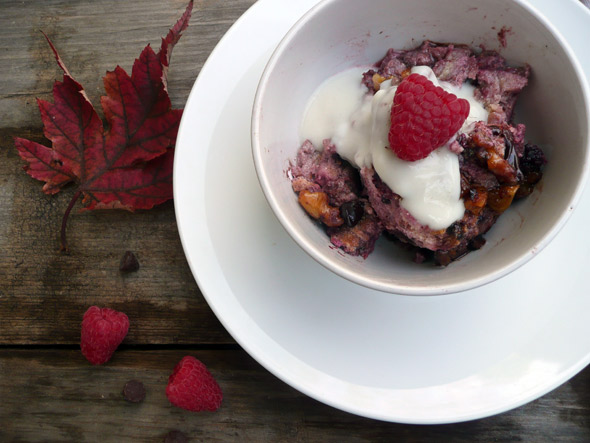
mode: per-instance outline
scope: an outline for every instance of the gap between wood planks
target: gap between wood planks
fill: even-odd
[[[129,351],[156,351],[163,350],[167,351],[178,350],[239,350],[243,349],[238,344],[232,343],[221,343],[219,344],[133,344],[121,344],[116,350]],[[0,344],[0,350],[6,350],[10,349],[19,350],[49,350],[53,349],[58,350],[76,350],[80,349],[79,344]]]

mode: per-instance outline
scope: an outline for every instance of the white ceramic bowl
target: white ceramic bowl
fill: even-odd
[[[502,277],[525,263],[547,245],[565,223],[578,201],[587,177],[589,161],[590,93],[579,64],[568,45],[546,18],[522,0],[414,0],[373,0],[369,2],[354,0],[324,0],[308,12],[286,35],[273,54],[259,83],[252,114],[252,144],[255,166],[262,189],[275,215],[294,240],[317,261],[340,276],[367,287],[392,293],[422,295],[451,293],[470,289]],[[315,89],[327,78],[350,67],[372,65],[384,55],[388,48],[408,49],[416,46],[425,39],[442,42],[464,43],[474,47],[499,50],[511,65],[530,64],[533,72],[529,85],[520,96],[515,121],[527,124],[527,139],[545,148],[549,159],[542,181],[530,197],[513,205],[487,233],[485,246],[445,268],[414,264],[405,252],[387,240],[380,238],[374,251],[366,260],[344,254],[330,245],[329,237],[300,207],[286,172],[300,145],[299,127],[307,101]],[[501,47],[498,31],[506,29],[507,46]]]

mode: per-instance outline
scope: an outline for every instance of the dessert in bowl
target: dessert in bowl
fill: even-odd
[[[494,280],[521,266],[547,245],[566,221],[580,195],[588,171],[588,87],[572,51],[547,20],[523,1],[449,1],[442,10],[436,1],[409,2],[377,0],[369,6],[350,0],[325,0],[305,15],[279,44],[263,74],[255,100],[252,124],[253,155],[261,186],[276,216],[295,241],[320,263],[345,278],[373,289],[402,294],[439,294],[466,290]],[[378,149],[369,149],[370,162],[359,158],[359,150],[346,151],[347,139],[333,131],[314,133],[305,120],[321,120],[323,114],[344,110],[349,106],[334,95],[325,111],[310,110],[310,102],[327,81],[357,69],[358,83],[370,100],[391,86],[401,89],[400,85],[419,75],[436,84],[453,83],[462,91],[471,90],[470,112],[448,140],[426,155],[450,157],[453,198],[435,202],[449,217],[436,221],[399,189],[411,182],[410,191],[417,187],[404,171],[379,163],[376,154],[397,149],[391,139],[380,137]],[[302,207],[301,193],[325,190],[306,187],[301,181],[315,181],[304,169],[330,150],[360,177],[361,187],[354,192],[363,207],[360,218],[374,212],[378,221],[362,233],[370,238],[363,249],[347,248],[346,241],[334,240],[333,231],[340,229],[315,220]],[[483,137],[503,142],[498,162],[509,165],[518,177],[493,170],[497,182],[484,188],[485,200],[477,197],[473,180],[461,193],[461,182],[465,177],[465,159],[484,150]],[[515,94],[508,84],[493,101],[485,93],[494,81],[498,84],[511,83],[513,74],[522,80]],[[457,65],[445,62],[465,55],[474,68],[459,76],[452,72]],[[390,118],[372,119],[379,132],[389,134],[394,112]],[[432,251],[439,266],[414,262],[426,250]],[[359,204],[343,213],[340,202],[330,201],[327,208],[338,208],[342,219],[357,212]],[[415,249],[411,252],[392,243],[382,232]],[[386,101],[388,117],[397,92],[392,90]],[[489,78],[494,69],[511,75]],[[350,126],[359,120],[343,111]],[[526,197],[510,205],[517,191]],[[399,212],[408,212],[401,230]],[[410,53],[422,60],[409,64]],[[348,80],[335,88],[347,91]],[[397,185],[381,179],[390,174]],[[492,194],[511,194],[508,200]],[[472,222],[458,223],[471,214]],[[385,214],[380,201],[389,206]],[[399,203],[390,208],[392,199]],[[406,220],[413,220],[408,230]]]

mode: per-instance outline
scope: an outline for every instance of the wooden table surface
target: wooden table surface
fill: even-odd
[[[354,416],[310,399],[268,373],[233,341],[207,305],[185,261],[176,226],[172,201],[153,210],[134,214],[118,211],[72,213],[68,228],[70,253],[59,252],[60,219],[74,191],[69,188],[52,197],[41,193],[41,184],[25,174],[13,143],[14,136],[44,141],[36,98],[51,99],[52,84],[62,76],[40,30],[49,34],[75,78],[83,84],[95,105],[102,92],[102,76],[118,64],[128,70],[147,42],[156,47],[187,5],[185,0],[146,0],[141,2],[64,0],[0,0],[0,340],[0,441],[162,441],[170,430],[178,429],[195,441],[379,441],[383,440],[438,441],[451,438],[460,441],[542,441],[547,440],[590,441],[590,367],[556,390],[529,404],[497,416],[461,424],[433,426],[413,426],[381,422]],[[182,109],[199,70],[222,35],[255,0],[196,0],[190,26],[175,49],[168,81],[173,106]],[[169,404],[164,393],[167,378],[176,362],[189,353],[205,362],[224,390],[223,406],[215,413],[190,413]],[[91,305],[106,306],[126,312],[133,327],[111,361],[100,367],[90,366],[79,350],[80,324],[83,313]],[[136,378],[144,382],[148,395],[142,404],[127,403],[120,394],[126,381]],[[127,249],[136,253],[141,266],[138,272],[123,275],[119,270],[119,260]]]

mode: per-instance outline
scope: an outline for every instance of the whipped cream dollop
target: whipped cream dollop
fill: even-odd
[[[448,149],[455,137],[451,138],[447,144],[435,150],[426,158],[412,162],[401,160],[389,148],[390,112],[397,86],[388,80],[381,83],[379,90],[373,96],[359,80],[368,67],[350,69],[327,79],[310,98],[301,125],[300,133],[303,140],[308,139],[317,147],[321,147],[324,139],[331,138],[339,155],[358,168],[373,166],[380,178],[394,192],[402,197],[401,205],[421,223],[435,230],[444,229],[463,217],[465,208],[461,196],[459,157]],[[459,132],[468,132],[476,121],[487,121],[488,113],[480,102],[475,99],[473,86],[466,82],[459,88],[449,83],[438,81],[432,69],[426,66],[416,66],[411,71],[425,76],[436,85],[457,96],[468,100],[470,105],[469,115]]]

